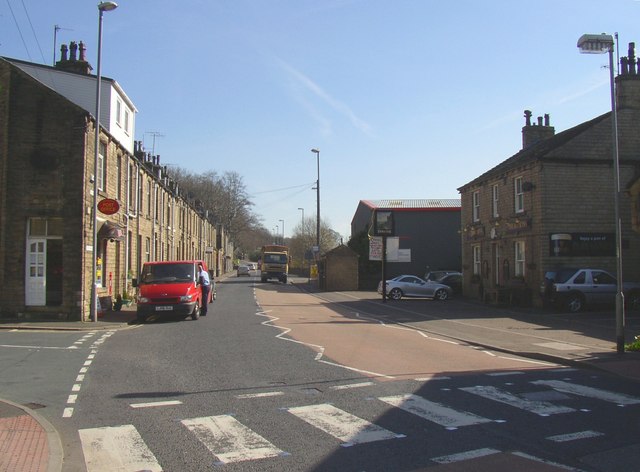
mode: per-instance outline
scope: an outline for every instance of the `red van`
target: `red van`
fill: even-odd
[[[201,260],[187,260],[183,261],[173,261],[151,262],[144,263],[139,279],[133,279],[133,286],[138,288],[137,307],[137,318],[139,322],[143,322],[150,316],[190,316],[194,321],[199,318],[203,303],[208,303],[212,302],[213,286],[213,279],[210,274],[212,285],[209,295],[209,300],[203,302],[201,287],[197,284],[198,264],[202,264],[204,269],[208,271],[206,263]]]

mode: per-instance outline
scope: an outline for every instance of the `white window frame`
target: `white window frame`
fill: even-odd
[[[525,277],[526,261],[526,252],[525,241],[521,240],[516,240],[518,241],[514,241],[514,257],[515,261],[514,270],[514,277]]]
[[[495,218],[499,217],[498,205],[499,197],[499,188],[498,184],[494,184],[492,187],[492,216]]]
[[[124,130],[127,135],[129,134],[130,128],[130,113],[128,109],[126,108],[125,107],[124,114]]]
[[[524,212],[524,202],[523,181],[523,177],[519,176],[514,179],[514,207],[515,213],[520,213]]]
[[[121,126],[122,120],[122,102],[119,98],[116,101],[116,125],[117,123],[120,127]]]
[[[107,144],[102,141],[99,142],[98,162],[98,166],[97,184],[98,190],[103,191],[105,190],[106,181],[105,176],[106,168],[106,164]]]
[[[473,213],[472,218],[473,222],[478,222],[480,219],[480,192],[478,191],[474,191],[472,195],[472,209]]]
[[[479,245],[473,245],[472,247],[473,265],[473,275],[481,275],[481,246]]]

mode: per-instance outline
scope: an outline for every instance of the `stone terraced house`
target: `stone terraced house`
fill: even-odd
[[[90,74],[91,67],[85,60],[83,46],[72,43],[70,48],[63,46],[61,60],[53,67],[0,57],[0,288],[0,318],[89,320],[94,254],[97,258],[97,292],[103,304],[121,294],[132,294],[131,280],[146,260],[204,259],[217,275],[230,270],[232,247],[223,228],[209,217],[207,212],[196,203],[184,197],[156,156],[149,156],[134,139],[136,108],[115,80],[102,77],[102,92],[97,183],[98,199],[118,202],[110,211],[97,212],[98,244],[93,248],[93,198],[96,76]]]
[[[522,150],[459,188],[462,204],[462,267],[464,276],[463,289],[465,296],[479,298],[488,301],[540,305],[539,290],[545,271],[558,267],[585,267],[602,268],[616,274],[612,113],[606,113],[565,131],[556,134],[547,114],[532,123],[530,111],[525,111],[526,122],[522,130]],[[640,68],[631,42],[628,57],[622,58],[620,74],[616,78],[617,113],[621,194],[619,200],[622,234],[623,280],[640,281],[640,80]]]

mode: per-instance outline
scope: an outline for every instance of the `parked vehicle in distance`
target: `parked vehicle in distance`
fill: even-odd
[[[458,295],[462,293],[462,273],[458,272],[453,272],[436,279],[435,281],[441,284],[446,285],[452,288],[454,295]]]
[[[437,300],[447,300],[453,293],[452,287],[433,281],[427,281],[412,275],[400,275],[392,279],[386,281],[386,293],[389,298],[393,300],[400,300],[403,296],[410,297],[418,297],[429,298]],[[382,294],[382,280],[378,285],[378,293]]]
[[[443,277],[450,274],[460,274],[460,271],[454,270],[437,270],[433,271],[427,270],[426,274],[425,272],[424,280],[429,281],[437,281]]]
[[[197,284],[198,264],[202,263],[205,270],[208,270],[206,262],[199,260],[185,260],[183,261],[169,261],[147,262],[143,265],[139,279],[132,279],[133,286],[138,288],[137,307],[137,318],[139,322],[144,322],[150,315],[161,316],[185,316],[190,315],[193,320],[197,320],[200,315],[200,310],[204,303],[211,303],[214,290],[209,291],[209,300],[202,300],[202,290]]]
[[[244,275],[249,276],[250,276],[250,267],[247,265],[239,265],[237,269],[237,276],[239,277]]]
[[[575,313],[583,310],[587,305],[614,304],[617,291],[617,279],[610,272],[600,269],[561,268],[547,271],[540,287],[540,295],[545,303],[559,308],[563,308]],[[623,290],[625,297],[625,304],[629,307],[635,309],[640,305],[640,284],[632,282],[623,282]]]

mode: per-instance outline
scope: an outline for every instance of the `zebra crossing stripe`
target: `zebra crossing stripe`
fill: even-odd
[[[640,403],[640,398],[628,395],[595,388],[586,386],[569,383],[564,381],[544,380],[530,382],[535,385],[542,385],[550,387],[560,392],[598,399],[609,402],[625,406]]]
[[[546,439],[556,442],[566,442],[584,439],[599,437],[604,435],[603,433],[595,431],[588,430],[579,432],[552,436],[547,437]]]
[[[133,425],[123,425],[114,427],[104,427],[79,430],[80,438],[87,468],[87,472],[101,472],[106,470],[119,471],[138,471],[143,470],[151,472],[163,472],[152,452],[148,449],[140,435]]]
[[[222,464],[252,460],[287,455],[264,438],[239,422],[230,415],[220,415],[181,420],[181,423],[194,433],[197,438],[206,446],[208,450],[216,456]]]
[[[500,451],[495,449],[489,448],[483,448],[479,449],[467,451],[460,453],[437,457],[430,460],[440,464],[447,464],[474,459],[491,455],[500,453]]]
[[[470,413],[462,411],[458,411],[435,402],[430,401],[422,397],[410,394],[384,397],[379,397],[380,400],[388,404],[420,417],[436,423],[449,429],[455,429],[459,427],[491,422],[492,420]]]
[[[572,412],[576,410],[571,408],[543,401],[528,400],[517,396],[505,391],[500,390],[492,386],[476,386],[460,388],[460,390],[477,395],[490,400],[502,403],[542,416],[547,416],[555,414]]]
[[[321,404],[290,408],[286,410],[313,426],[338,439],[343,442],[342,446],[346,447],[358,444],[405,437],[404,435],[394,433],[383,428],[328,404]]]

